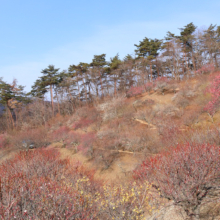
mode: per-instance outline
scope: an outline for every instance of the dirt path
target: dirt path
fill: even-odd
[[[114,150],[102,148],[93,148],[96,150],[108,151],[113,152],[125,153],[130,154],[138,154],[145,155],[143,153],[137,152],[126,151],[120,150]]]
[[[145,121],[135,118],[133,118],[134,120],[142,124],[144,124],[148,126],[148,128],[149,126],[151,130],[156,130],[157,128],[155,125],[148,123]]]

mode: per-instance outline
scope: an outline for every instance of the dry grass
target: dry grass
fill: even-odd
[[[65,140],[53,143],[47,148],[57,148],[61,154],[61,158],[69,158],[74,161],[82,164],[89,169],[96,169],[95,178],[110,182],[119,183],[131,180],[132,176],[132,171],[146,158],[165,150],[169,150],[169,146],[173,146],[188,141],[199,141],[218,144],[218,130],[212,131],[220,126],[220,112],[216,113],[213,118],[203,111],[204,106],[206,105],[210,97],[204,94],[205,88],[207,87],[209,79],[207,75],[178,83],[175,92],[165,92],[164,95],[158,92],[144,93],[135,97],[128,98],[122,97],[102,101],[93,106],[79,108],[73,115],[66,117],[59,116],[55,119],[49,120],[48,136],[65,125],[68,129],[68,135],[75,135],[76,130],[78,134],[83,135],[94,133],[96,137],[94,142],[89,150],[89,154],[79,150],[77,152],[74,147],[68,147],[64,148]],[[2,161],[12,157],[17,149],[8,150],[2,149],[0,153],[0,160]],[[78,123],[82,123],[75,129],[74,126]],[[167,211],[172,213],[173,209]],[[91,122],[86,124],[87,121]],[[14,135],[13,133],[8,135]]]

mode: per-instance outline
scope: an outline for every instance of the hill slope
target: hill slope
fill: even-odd
[[[1,145],[12,149],[12,152],[22,149],[22,144],[23,140],[28,140],[37,147],[45,146],[49,150],[59,151],[61,159],[67,159],[83,166],[85,170],[94,170],[94,180],[107,182],[110,184],[126,184],[129,182],[134,182],[134,170],[138,170],[143,161],[154,161],[154,158],[161,159],[160,155],[166,159],[166,155],[172,155],[179,146],[185,146],[186,142],[190,146],[200,146],[203,144],[209,144],[215,146],[219,146],[219,126],[220,120],[218,107],[213,115],[207,108],[212,98],[207,89],[213,80],[219,73],[215,73],[211,75],[204,75],[196,77],[179,82],[171,81],[167,82],[162,86],[156,84],[153,90],[131,97],[127,97],[123,94],[113,98],[106,98],[103,100],[98,100],[92,104],[83,106],[78,108],[72,116],[58,116],[50,121],[43,127],[29,129],[1,135]],[[204,220],[207,217],[209,210],[204,213],[204,207],[200,204],[195,208],[203,209]],[[160,197],[157,201],[158,210],[162,203],[169,204]],[[157,190],[151,190],[154,199],[158,198],[157,194]],[[150,218],[154,214],[147,212],[143,215]],[[182,211],[186,214],[188,209],[182,204]],[[163,212],[160,212],[160,216],[171,216]],[[160,194],[167,198],[163,191]],[[152,186],[156,184],[154,179]]]

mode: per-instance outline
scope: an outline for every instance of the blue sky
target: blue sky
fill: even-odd
[[[136,44],[145,37],[154,38],[163,38],[168,30],[178,34],[178,29],[191,22],[200,28],[208,27],[211,23],[220,25],[220,1],[214,0],[183,0],[185,1],[163,0],[154,1],[144,0],[82,0],[80,1],[72,0],[0,0],[0,26],[1,30],[0,53],[0,76],[9,83],[16,77],[18,83],[26,86],[26,91],[29,91],[34,82],[41,74],[41,70],[52,64],[61,69],[67,69],[69,65],[76,64],[80,62],[91,62],[93,55],[98,55],[106,52],[108,59],[118,53],[122,59],[126,54],[133,54],[135,49],[134,44]]]

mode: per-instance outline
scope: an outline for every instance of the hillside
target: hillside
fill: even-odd
[[[219,76],[219,71],[209,74],[201,75],[181,81],[169,80],[162,78],[157,80],[150,91],[126,96],[122,93],[116,97],[107,97],[77,108],[73,115],[65,116],[58,115],[47,122],[44,126],[32,128],[27,125],[19,131],[10,131],[0,136],[0,144],[2,148],[2,181],[12,178],[11,185],[17,184],[32,185],[33,178],[40,177],[43,182],[36,183],[38,187],[44,183],[55,184],[53,189],[45,189],[42,195],[47,196],[47,190],[61,190],[64,197],[60,198],[65,205],[71,201],[62,200],[73,193],[78,198],[82,197],[85,202],[90,195],[91,211],[86,208],[88,204],[82,207],[83,212],[87,213],[85,219],[103,219],[104,215],[108,219],[167,219],[185,219],[189,216],[197,218],[199,213],[199,219],[218,219],[219,190],[219,126],[220,122],[219,111],[219,105],[211,106],[212,101],[212,91],[208,90],[213,87]],[[81,181],[84,177],[92,188],[88,188],[87,182],[83,183],[83,189],[72,192],[71,187],[67,189],[64,180],[73,185]],[[40,149],[23,149],[24,140]],[[4,169],[8,170],[10,166],[19,167],[20,171],[14,170],[7,173]],[[19,202],[19,195],[26,199],[31,199],[25,195],[20,192],[15,195]],[[74,218],[83,219],[81,211]],[[100,209],[98,203],[104,203],[106,208]],[[17,175],[22,175],[23,179],[18,183]],[[61,207],[63,213],[73,212]],[[44,218],[53,218],[45,212]],[[70,174],[75,175],[79,175],[73,180]],[[85,198],[81,191],[88,193]],[[10,198],[5,194],[2,199]],[[106,187],[110,195],[105,194]],[[7,205],[1,208],[1,214]],[[32,176],[30,170],[37,174]],[[189,172],[190,177],[186,175],[185,171]],[[194,194],[194,188],[199,191]],[[127,195],[127,201],[123,196]],[[30,208],[24,203],[24,207]],[[98,192],[100,197],[95,196]],[[42,165],[48,167],[43,169]],[[186,201],[190,205],[185,205]],[[58,162],[54,164],[53,160]]]

